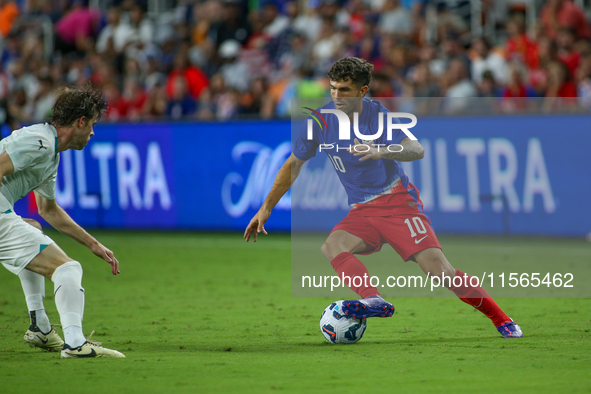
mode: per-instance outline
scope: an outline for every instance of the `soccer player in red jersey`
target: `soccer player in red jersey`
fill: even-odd
[[[302,128],[291,155],[278,172],[271,190],[262,206],[246,228],[244,238],[248,241],[252,235],[255,243],[259,232],[267,233],[264,226],[276,204],[289,189],[297,177],[303,164],[317,153],[319,146],[336,145],[336,141],[350,149],[325,150],[335,167],[338,176],[346,191],[352,208],[346,218],[336,225],[320,249],[340,276],[359,277],[369,276],[365,266],[354,254],[369,254],[379,251],[384,243],[389,243],[404,260],[416,262],[425,273],[433,277],[446,278],[444,283],[462,300],[487,315],[504,338],[523,337],[520,327],[511,320],[481,286],[471,286],[470,276],[452,266],[446,258],[426,215],[416,187],[410,183],[399,162],[419,160],[425,153],[418,140],[410,138],[400,130],[394,132],[391,139],[385,140],[385,133],[369,142],[364,140],[364,149],[355,149],[361,143],[353,136],[350,141],[339,140],[338,114],[323,112],[327,127],[314,129],[313,138],[309,139],[306,128]],[[336,62],[328,73],[332,101],[319,109],[338,110],[349,116],[351,122],[357,112],[359,132],[365,136],[375,135],[376,119],[389,111],[378,102],[364,98],[371,80],[372,65],[361,58],[347,57]],[[348,285],[362,298],[343,302],[343,313],[358,318],[393,316],[394,308],[392,304],[383,299],[376,288],[365,282],[356,287],[351,280]],[[379,147],[387,142],[394,145],[399,144],[404,148],[395,152]],[[461,280],[452,281],[458,276]]]

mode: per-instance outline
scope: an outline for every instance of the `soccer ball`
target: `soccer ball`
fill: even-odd
[[[367,323],[367,319],[361,319],[349,318],[342,313],[342,305],[345,300],[341,300],[331,303],[322,313],[320,323],[320,329],[325,338],[330,342],[340,344],[354,343],[360,340],[366,331]]]

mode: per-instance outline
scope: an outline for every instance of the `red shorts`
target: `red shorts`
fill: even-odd
[[[381,197],[362,207],[351,210],[347,216],[332,229],[331,233],[337,230],[343,230],[360,238],[367,244],[367,248],[358,254],[368,255],[380,251],[383,244],[387,243],[406,261],[410,260],[412,255],[428,248],[434,247],[442,249],[440,244],[430,224],[430,219],[417,208],[423,204],[418,199],[418,205],[413,198],[407,192],[395,195]]]

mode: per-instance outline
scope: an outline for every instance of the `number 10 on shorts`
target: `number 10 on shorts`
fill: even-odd
[[[412,218],[412,222],[411,224],[411,220],[407,218],[404,222],[406,223],[410,231],[411,235],[413,238],[417,236],[417,233],[421,234],[425,234],[427,231],[420,217],[414,217]],[[416,233],[415,231],[416,228]]]

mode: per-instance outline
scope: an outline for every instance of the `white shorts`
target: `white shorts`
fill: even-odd
[[[46,247],[55,242],[38,229],[28,224],[19,216],[12,211],[8,213],[0,213],[0,261],[8,270],[17,275]]]

